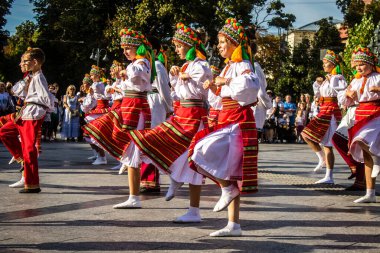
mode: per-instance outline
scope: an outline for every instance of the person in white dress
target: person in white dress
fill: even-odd
[[[257,132],[253,112],[251,108],[257,102],[258,92],[260,88],[259,80],[252,63],[253,59],[244,29],[234,18],[229,18],[219,32],[218,39],[218,49],[221,56],[226,59],[227,64],[220,75],[211,82],[205,83],[204,87],[209,89],[209,102],[212,107],[220,110],[217,123],[212,129],[208,128],[198,133],[193,139],[189,151],[189,162],[192,168],[221,185],[222,194],[214,209],[218,213],[228,207],[228,223],[226,227],[209,235],[214,237],[227,236],[242,236],[239,219],[240,201],[240,192],[247,193],[257,191],[257,159],[258,149]]]
[[[360,103],[355,112],[355,123],[349,130],[349,152],[356,161],[360,162],[364,162],[365,166],[366,188],[366,195],[354,201],[356,203],[367,203],[376,202],[375,182],[380,170],[380,81],[380,67],[376,65],[378,61],[374,54],[367,48],[358,46],[354,51],[353,61],[357,71],[361,76],[361,78],[355,78],[346,90],[346,99],[342,102],[347,106],[353,105],[356,102]]]

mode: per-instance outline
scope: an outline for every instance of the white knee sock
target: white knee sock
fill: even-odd
[[[326,171],[325,178],[333,179],[333,170],[328,168],[326,168]]]
[[[319,164],[325,163],[324,162],[325,159],[324,158],[324,153],[321,149],[321,151],[315,152],[319,160]]]

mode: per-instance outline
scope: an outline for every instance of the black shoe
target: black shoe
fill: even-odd
[[[355,178],[356,178],[356,173],[351,173],[351,174],[348,178],[348,180]]]
[[[141,187],[140,189],[140,193],[144,194],[145,193],[160,193],[160,187],[151,188]]]
[[[365,191],[366,189],[365,187],[361,187],[357,185],[354,184],[350,186],[346,188],[345,187],[345,191]]]
[[[30,189],[24,189],[26,188],[22,189],[18,192],[21,193],[37,193],[41,192],[41,189],[40,188]]]

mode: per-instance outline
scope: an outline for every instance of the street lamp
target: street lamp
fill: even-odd
[[[103,58],[102,57],[102,61],[107,61],[109,60],[107,56],[107,52],[106,49],[95,48],[97,49],[92,49],[92,53],[90,57],[90,59],[98,61],[97,62],[97,66],[99,66],[99,62],[101,55],[102,52],[105,52],[105,54]]]

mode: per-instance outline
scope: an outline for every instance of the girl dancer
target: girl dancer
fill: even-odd
[[[334,156],[332,145],[332,137],[339,124],[342,117],[340,109],[338,105],[337,96],[338,92],[345,89],[347,85],[345,80],[342,74],[340,65],[341,61],[340,57],[330,50],[328,50],[323,60],[323,68],[326,73],[328,73],[325,80],[321,83],[319,87],[315,87],[315,96],[319,98],[320,110],[319,114],[305,127],[301,134],[304,140],[316,154],[320,161],[314,171],[320,171],[326,164],[326,173],[324,178],[315,183],[322,183],[333,184],[334,182],[333,178]],[[322,150],[321,145],[323,146],[323,152]]]
[[[240,192],[246,193],[257,191],[257,158],[258,150],[257,133],[254,116],[251,107],[256,104],[260,84],[252,63],[253,59],[247,37],[241,24],[233,18],[229,18],[219,33],[218,38],[219,42],[218,47],[220,55],[226,59],[227,66],[222,70],[221,75],[207,85],[210,89],[209,99],[213,108],[220,108],[217,125],[213,128],[206,129],[197,134],[193,140],[189,152],[189,160],[192,168],[217,182],[222,187],[222,194],[214,209],[215,213],[221,211],[228,207],[228,223],[226,227],[210,234],[210,236],[238,236],[242,234],[239,222]]]

